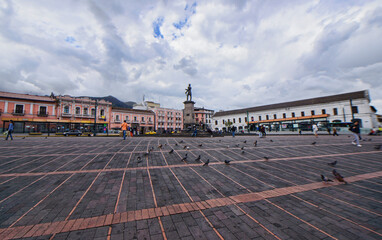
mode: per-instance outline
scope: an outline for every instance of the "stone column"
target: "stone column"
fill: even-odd
[[[184,102],[183,119],[184,119],[183,124],[183,129],[185,130],[189,127],[191,126],[192,128],[196,123],[195,124],[194,111],[194,106],[195,102],[193,101],[186,101]]]

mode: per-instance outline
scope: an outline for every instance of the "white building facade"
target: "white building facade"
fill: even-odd
[[[235,110],[218,112],[213,117],[213,129],[227,131],[234,125],[238,131],[243,131],[248,129],[251,131],[256,130],[259,125],[264,125],[268,131],[286,131],[311,130],[312,123],[317,123],[321,130],[326,130],[332,127],[344,127],[354,119],[360,122],[362,128],[369,129],[378,127],[379,123],[377,119],[375,107],[370,106],[370,100],[368,90],[361,91],[296,101]]]

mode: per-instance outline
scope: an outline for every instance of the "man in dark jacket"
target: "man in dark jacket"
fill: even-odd
[[[359,144],[359,138],[360,130],[359,123],[360,122],[356,121],[350,126],[349,130],[352,132],[354,139],[352,143],[353,144],[359,146],[357,147],[361,147],[363,146]]]

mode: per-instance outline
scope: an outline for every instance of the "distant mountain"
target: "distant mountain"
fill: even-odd
[[[136,104],[133,102],[129,102],[125,103],[114,97],[109,95],[110,96],[102,97],[89,97],[92,99],[103,99],[103,100],[111,102],[113,107],[118,107],[132,109],[132,104],[129,103],[131,103]]]
[[[133,107],[136,103],[137,102],[129,101],[124,103],[130,107],[128,108],[133,108]]]

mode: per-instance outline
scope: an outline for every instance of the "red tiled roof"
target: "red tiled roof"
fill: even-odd
[[[22,94],[18,93],[2,92],[0,90],[0,97],[4,98],[21,99],[28,100],[41,101],[45,101],[54,102],[55,100],[48,96],[40,96],[36,95]]]

